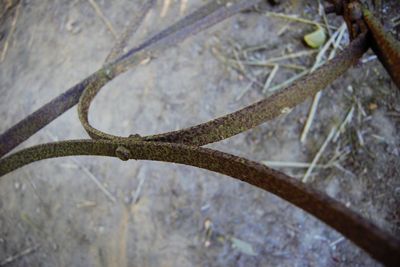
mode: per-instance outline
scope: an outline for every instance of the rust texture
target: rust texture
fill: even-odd
[[[400,42],[393,37],[390,33],[385,31],[383,27],[377,19],[373,15],[369,10],[365,9],[363,11],[364,20],[367,25],[371,36],[370,40],[371,46],[374,52],[378,57],[380,61],[383,65],[391,77],[396,86],[400,89]]]
[[[111,63],[107,64],[102,68],[49,102],[16,124],[0,135],[0,157],[5,155],[17,146],[72,107],[78,103],[80,97],[84,90],[88,85],[101,87],[97,80],[103,78],[105,71],[110,80],[133,66],[138,64],[143,60],[160,52],[192,35],[213,25],[233,15],[262,1],[263,0],[220,0],[211,2],[160,33],[156,35],[137,47],[132,49],[122,56]]]
[[[48,158],[77,155],[119,156],[114,153],[121,147],[128,149],[132,159],[151,160],[178,163],[197,167],[224,174],[233,177],[262,189],[278,196],[313,215],[338,231],[369,253],[374,258],[389,266],[397,266],[400,261],[400,241],[366,220],[337,201],[324,194],[314,190],[299,181],[284,174],[252,161],[218,151],[200,147],[171,143],[135,141],[95,140],[74,140],[40,145],[20,151],[0,160],[0,176],[4,174],[31,162]]]
[[[190,15],[118,58],[118,48],[107,57],[108,61],[114,60],[63,94],[53,100],[14,126],[0,136],[0,176],[33,162],[49,158],[78,155],[93,155],[115,157],[125,160],[129,159],[162,161],[183,164],[205,169],[230,176],[274,194],[313,215],[341,233],[377,260],[389,266],[400,266],[400,241],[337,201],[322,193],[314,190],[297,180],[282,173],[255,162],[222,152],[200,147],[203,145],[222,140],[252,128],[264,122],[280,115],[286,110],[295,106],[324,88],[357,62],[371,45],[398,86],[399,60],[399,45],[384,33],[379,23],[365,9],[361,15],[356,1],[331,0],[335,11],[344,15],[352,32],[353,40],[349,46],[327,64],[291,86],[267,98],[235,112],[199,125],[173,132],[142,137],[137,135],[122,137],[111,135],[98,130],[89,125],[88,116],[90,105],[101,88],[112,79],[147,57],[156,54],[186,38],[242,10],[257,4],[260,0],[221,0],[210,2]],[[73,140],[37,145],[4,157],[11,150],[78,102],[79,119],[87,132],[95,140]],[[151,4],[143,9],[148,10]]]
[[[350,35],[351,40],[354,40],[359,34],[368,32],[369,36],[369,43],[372,49],[391,77],[396,86],[400,89],[400,43],[391,33],[386,31],[383,26],[374,14],[358,0],[328,0],[332,5],[327,8],[327,12],[334,12],[338,15],[341,15],[345,21]],[[380,9],[381,1],[375,1],[378,10]]]
[[[355,63],[367,49],[365,33],[354,41],[350,47],[342,52],[339,56],[335,58],[325,65],[293,85],[267,98],[233,113],[224,116],[208,122],[185,129],[157,135],[141,137],[146,141],[155,141],[181,143],[199,146],[222,140],[252,128],[266,121],[281,115],[284,111],[297,105],[324,88],[331,83]],[[108,134],[100,131],[92,127],[88,120],[88,113],[91,102],[101,88],[97,83],[96,86],[88,86],[82,96],[78,105],[78,111],[81,122],[85,129],[92,138],[99,139],[111,139],[120,140],[129,139]]]

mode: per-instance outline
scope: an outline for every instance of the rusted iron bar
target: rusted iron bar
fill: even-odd
[[[326,87],[341,75],[356,62],[368,48],[366,37],[366,33],[358,37],[352,44],[337,57],[293,85],[267,98],[233,113],[224,116],[208,122],[185,129],[157,135],[142,137],[141,139],[145,141],[157,141],[175,143],[181,143],[199,146],[219,141],[230,137],[252,128],[264,122],[282,114],[289,109],[297,105]],[[100,131],[92,127],[88,120],[88,111],[91,103],[95,96],[101,88],[96,84],[94,87],[88,86],[81,98],[78,105],[78,111],[81,122],[85,129],[92,138],[101,139],[129,139],[108,134]],[[133,138],[138,138],[138,136],[133,136]]]
[[[400,241],[333,199],[308,187],[299,181],[282,173],[243,158],[213,150],[199,147],[206,144],[224,139],[254,127],[287,111],[325,87],[342,74],[357,61],[368,48],[371,41],[375,45],[383,63],[389,65],[388,71],[392,72],[397,65],[389,57],[392,53],[399,54],[396,45],[384,35],[380,35],[382,31],[373,19],[368,18],[368,13],[358,14],[356,1],[338,0],[331,0],[335,5],[336,12],[343,12],[345,19],[349,26],[354,40],[344,51],[317,71],[284,90],[266,99],[235,112],[209,122],[178,131],[143,137],[138,136],[124,137],[115,136],[99,131],[91,126],[88,121],[88,111],[91,102],[99,91],[107,82],[148,56],[152,56],[185,38],[259,2],[255,0],[248,1],[238,0],[218,0],[210,3],[127,53],[98,71],[62,95],[46,105],[12,128],[0,137],[0,155],[2,156],[75,104],[79,100],[78,111],[81,122],[91,137],[99,140],[73,140],[44,144],[25,149],[0,159],[0,177],[31,162],[49,158],[76,155],[93,155],[117,157],[123,160],[140,159],[173,162],[193,166],[228,175],[272,193],[305,210],[340,232],[366,251],[374,258],[387,265],[396,266],[400,265]]]
[[[109,140],[79,140],[45,144],[26,149],[11,155],[0,160],[0,176],[29,163],[47,158],[74,155],[101,155],[121,158],[118,152],[123,148],[124,159],[141,159],[171,162],[194,166],[228,175],[272,193],[284,199],[308,212],[340,232],[370,254],[374,258],[388,265],[397,264],[400,260],[400,242],[362,217],[348,209],[344,205],[333,199],[308,187],[299,181],[284,174],[254,162],[218,151],[176,143],[170,143],[155,141],[139,141],[131,138],[113,137]],[[367,50],[366,38],[365,34],[359,36],[352,44],[333,60],[326,65],[334,70],[334,66],[351,66]],[[296,87],[300,92],[310,87],[314,87],[316,82],[312,79],[305,79]],[[282,107],[278,105],[271,105],[261,110],[267,113],[276,114]],[[232,129],[232,124],[211,124],[208,129]],[[252,117],[253,108],[247,110],[247,117],[238,121],[257,120],[258,116]],[[203,132],[197,132],[195,127],[192,133],[192,137],[202,136]],[[343,72],[342,67],[337,67],[341,70],[331,75],[338,75]],[[88,108],[90,101],[86,103]]]
[[[2,157],[66,111],[78,103],[80,97],[85,88],[90,84],[96,84],[103,86],[99,80],[105,81],[105,73],[110,81],[117,75],[125,71],[130,67],[136,65],[146,58],[160,52],[192,35],[213,25],[233,15],[258,3],[263,0],[215,0],[186,17],[137,47],[129,51],[115,61],[102,68],[68,90],[52,100],[10,128],[0,135],[0,157]]]
[[[373,51],[378,57],[380,61],[387,71],[398,88],[400,90],[400,41],[395,39],[395,38],[391,33],[386,31],[381,23],[371,11],[358,0],[326,0],[332,4],[326,8],[328,12],[334,12],[338,15],[342,16],[346,23],[351,37],[353,39],[361,33],[369,32],[369,43]],[[376,1],[377,7],[381,6],[380,2]]]
[[[370,33],[370,40],[371,47],[376,55],[377,55],[380,61],[387,71],[396,85],[399,90],[400,88],[400,42],[393,37],[388,31],[387,33],[380,23],[373,15],[369,10],[365,9],[363,11],[363,17],[366,24]]]
[[[76,140],[40,145],[17,152],[5,158],[0,161],[0,176],[14,168],[20,167],[32,161],[55,157],[75,155],[94,155],[115,157],[115,151],[121,146],[126,148],[130,154],[128,158],[178,163],[198,167],[230,176],[274,194],[311,214],[338,231],[362,248],[377,260],[389,266],[397,266],[400,261],[400,242],[392,236],[349,209],[339,202],[326,195],[312,189],[308,186],[293,178],[255,162],[218,151],[204,148],[173,143],[133,141],[98,140]]]

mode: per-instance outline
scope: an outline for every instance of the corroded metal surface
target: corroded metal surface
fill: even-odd
[[[114,61],[106,65],[101,69],[52,100],[22,120],[0,135],[0,158],[6,154],[69,109],[78,103],[80,97],[85,88],[90,85],[99,87],[99,89],[104,85],[100,81],[106,79],[105,74],[110,80],[133,66],[137,65],[143,60],[160,52],[194,34],[209,27],[237,13],[258,3],[263,0],[220,0],[211,2],[180,21],[151,38],[140,45],[132,49]]]
[[[261,1],[259,0],[246,1],[242,0],[231,1],[213,1],[107,65],[86,79],[20,122],[0,136],[0,157],[4,155],[78,102],[79,117],[85,129],[94,140],[73,140],[44,144],[25,149],[0,159],[0,177],[29,163],[49,158],[77,155],[92,155],[117,157],[123,160],[134,159],[173,162],[197,167],[224,174],[240,180],[272,193],[315,216],[341,233],[366,251],[374,258],[387,265],[400,266],[400,241],[325,194],[315,191],[299,181],[284,174],[252,161],[218,151],[199,147],[206,144],[222,140],[252,128],[287,111],[324,88],[356,63],[371,44],[384,64],[389,64],[388,70],[396,72],[398,66],[385,56],[393,52],[395,56],[399,56],[398,47],[381,56],[378,49],[386,51],[385,46],[394,44],[384,35],[380,36],[381,30],[365,11],[362,19],[357,12],[351,16],[349,25],[353,26],[354,21],[366,23],[369,29],[359,29],[353,32],[354,41],[340,54],[324,66],[295,84],[261,101],[235,112],[205,123],[182,130],[156,135],[142,137],[135,135],[128,137],[113,136],[93,128],[88,121],[88,113],[91,102],[102,87],[112,79],[132,66],[138,64],[141,60],[160,52],[183,39]],[[344,1],[335,0],[334,3],[343,5]]]
[[[375,14],[358,0],[329,0],[333,5],[327,8],[327,12],[333,12],[344,17],[351,39],[353,39],[360,34],[367,32],[369,33],[369,42],[372,49],[379,59],[387,71],[398,88],[400,89],[400,42],[389,32],[387,32],[377,18],[378,14]],[[380,10],[382,5],[381,1],[375,1],[376,10]]]
[[[143,141],[157,141],[175,143],[181,143],[199,146],[219,141],[253,128],[262,123],[283,114],[309,97],[312,96],[330,84],[356,62],[367,49],[365,34],[351,44],[351,46],[327,64],[288,88],[276,93],[270,97],[253,104],[235,112],[205,123],[201,124],[185,129],[157,135],[142,137]],[[97,139],[113,139],[118,140],[131,139],[132,137],[125,138],[108,134],[100,131],[92,127],[88,121],[88,112],[91,102],[100,89],[104,80],[100,79],[98,83],[88,86],[80,99],[78,106],[79,117],[83,126],[91,137]]]
[[[121,146],[130,151],[132,159],[151,160],[178,163],[198,167],[230,176],[272,193],[299,207],[318,218],[338,231],[369,253],[374,258],[388,265],[396,266],[400,260],[400,244],[398,240],[349,209],[339,202],[322,193],[314,190],[301,182],[282,173],[255,162],[218,151],[204,148],[173,143],[133,141],[98,140],[74,140],[40,145],[20,151],[2,160],[0,164],[0,175],[33,161],[49,158],[73,155],[95,155],[116,157],[115,153]]]
[[[400,42],[395,39],[390,33],[386,32],[382,26],[369,10],[365,9],[363,11],[364,20],[366,24],[371,35],[370,41],[371,43],[371,47],[387,71],[398,88],[400,89]]]

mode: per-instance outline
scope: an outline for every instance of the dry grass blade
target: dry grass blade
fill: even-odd
[[[309,70],[305,67],[293,64],[286,64],[276,63],[278,62],[297,58],[311,55],[316,53],[316,50],[308,50],[300,51],[293,53],[277,57],[270,58],[266,60],[251,60],[247,58],[245,60],[241,60],[238,52],[235,47],[233,51],[234,55],[234,59],[223,56],[222,53],[219,53],[219,58],[222,57],[224,62],[228,63],[232,63],[238,65],[243,75],[247,76],[245,69],[245,65],[249,66],[262,67],[271,67],[273,68],[269,75],[264,84],[261,84],[262,92],[265,93],[268,91],[276,91],[285,87],[309,73]],[[276,75],[280,67],[282,67],[290,69],[301,70],[301,72],[282,83],[276,85],[271,88],[272,81]],[[246,55],[251,51],[255,51],[259,49],[264,49],[264,46],[257,46],[243,50],[243,54]],[[254,79],[248,78],[256,84],[260,85],[258,81]]]
[[[143,185],[146,179],[146,176],[142,176],[140,179],[139,183],[137,188],[132,196],[132,204],[136,204],[138,201],[139,200]]]
[[[181,0],[180,11],[180,15],[182,15],[186,12],[187,8],[187,6],[188,0]]]
[[[324,7],[321,2],[321,0],[318,0],[318,7],[319,13],[323,18],[327,31],[329,36],[333,36],[332,35],[331,27],[329,23],[325,12]]]
[[[233,56],[236,58],[232,58],[223,54],[220,50],[215,47],[213,47],[211,51],[217,59],[235,69],[239,66],[239,71],[243,72],[245,68],[244,66],[260,67],[272,67],[272,68],[278,64],[277,62],[282,61],[288,59],[292,59],[304,56],[311,55],[316,53],[316,51],[312,50],[301,51],[283,56],[272,58],[265,60],[253,60],[247,59],[243,60],[239,59],[239,54],[236,50],[236,55]],[[287,68],[288,69],[299,70],[303,71],[307,69],[307,68],[301,65],[291,64],[279,63],[279,67]],[[248,50],[243,50],[244,55],[253,50],[253,48]]]
[[[273,68],[266,81],[263,89],[263,93],[266,93],[268,90],[276,74],[279,69],[279,65],[275,64]]]
[[[270,88],[268,91],[273,92],[277,91],[289,86],[295,82],[296,81],[310,73],[310,71],[306,69],[306,70],[303,71],[293,76],[282,83],[276,85]]]
[[[126,27],[124,31],[118,39],[116,44],[114,46],[111,51],[106,58],[105,63],[106,64],[111,62],[118,58],[118,57],[122,55],[123,50],[127,44],[128,40],[134,35],[139,28],[143,22],[144,19],[150,10],[153,6],[155,4],[156,0],[150,0],[145,2],[141,9],[137,12],[133,14],[133,17],[129,23]]]
[[[262,67],[272,67],[272,70],[269,74],[267,78],[265,83],[261,85],[262,91],[264,94],[268,91],[276,91],[285,87],[309,73],[309,70],[305,67],[293,64],[285,64],[277,63],[283,61],[311,55],[316,53],[316,50],[308,50],[300,51],[293,53],[281,56],[265,59],[267,60],[257,60],[249,59],[248,53],[252,51],[256,51],[260,49],[265,49],[265,46],[256,46],[249,48],[243,50],[239,53],[236,48],[233,49],[234,59],[223,56],[222,57],[220,52],[219,58],[223,57],[223,61],[227,63],[232,63],[238,65],[243,75],[248,76],[245,70],[245,66]],[[271,88],[272,82],[278,71],[280,67],[282,67],[290,69],[301,70],[301,72],[282,83],[276,85]],[[248,78],[256,84],[260,85],[258,81],[254,79]],[[244,54],[245,60],[240,59],[240,54]]]
[[[116,199],[106,188],[98,179],[87,167],[83,165],[78,161],[74,158],[72,158],[70,159],[75,166],[83,171],[87,176],[105,195],[112,203],[116,203],[117,201]],[[54,141],[60,141],[58,140],[60,139],[50,132],[46,131],[47,135]]]
[[[111,23],[106,17],[99,6],[98,5],[95,1],[96,0],[88,0],[91,5],[95,11],[96,13],[100,18],[114,37],[116,39],[118,39],[118,35],[114,28],[113,27]]]
[[[9,264],[17,260],[18,260],[23,257],[36,251],[40,246],[38,243],[37,245],[33,246],[21,251],[18,253],[14,255],[8,257],[0,262],[0,266],[4,266]]]
[[[313,170],[323,154],[331,140],[332,140],[336,132],[337,131],[335,127],[333,128],[332,128],[327,138],[326,138],[324,142],[315,156],[310,166],[304,176],[302,180],[302,182],[307,183]]]
[[[339,127],[339,128],[333,139],[333,142],[337,142],[337,141],[342,133],[343,133],[346,127],[351,121],[352,120],[355,109],[355,108],[353,105],[348,112],[345,118]]]
[[[338,30],[334,33],[320,50],[317,55],[315,62],[312,68],[312,71],[314,71],[320,66],[326,62],[322,59],[327,56],[325,56],[330,47],[333,46],[333,51],[336,51],[339,42],[342,40],[343,34],[342,32],[344,32],[346,28],[346,25],[347,24],[343,23]],[[330,59],[332,58],[327,58]]]
[[[9,46],[10,41],[15,31],[16,26],[20,11],[21,6],[21,2],[19,2],[15,12],[15,14],[12,22],[11,29],[5,41],[2,52],[1,51],[0,62],[3,62],[6,56]]]
[[[305,143],[306,139],[312,124],[314,120],[315,116],[318,106],[320,99],[322,96],[322,92],[318,92],[314,97],[312,102],[307,120],[302,132],[300,139],[301,143]]]
[[[248,72],[241,59],[240,60],[239,52],[238,52],[236,47],[234,46],[231,47],[234,49],[232,49],[235,59],[226,61],[227,62],[231,62],[235,63],[238,67],[238,71],[253,84],[253,83],[259,85],[259,86],[263,86],[261,83]],[[250,89],[249,87],[248,89]]]
[[[243,61],[241,62],[245,65],[259,67],[273,67],[278,64],[274,63],[271,63],[263,61]],[[283,64],[279,63],[278,66],[284,68],[294,70],[298,70],[302,71],[307,70],[307,68],[303,66],[294,64]]]
[[[269,167],[276,168],[297,168],[301,169],[306,168],[310,168],[312,165],[312,163],[302,162],[297,162],[279,161],[263,161],[261,162]],[[314,167],[315,168],[323,168],[321,169],[332,167],[328,164],[322,164],[324,165],[319,164],[315,164]]]
[[[297,15],[290,15],[272,12],[266,12],[266,16],[279,18],[292,21],[298,22],[311,25],[318,26],[324,28],[328,27],[327,26],[323,24],[310,20],[298,17]],[[330,28],[333,29],[337,29],[334,27],[329,25]]]
[[[249,83],[242,91],[235,99],[235,101],[239,101],[252,87],[253,86],[253,82],[251,80]]]
[[[163,18],[165,17],[169,9],[171,4],[171,0],[165,0],[163,1],[163,5],[160,15],[160,17]]]
[[[315,71],[315,70],[325,62],[323,59],[330,46],[333,46],[333,49],[328,58],[328,59],[332,59],[336,53],[336,50],[339,44],[343,37],[343,33],[344,33],[346,29],[346,25],[344,22],[339,29],[335,32],[321,49],[318,54],[316,58],[315,62],[312,68],[311,67],[311,72]],[[314,97],[313,100],[306,123],[301,134],[300,141],[305,144],[306,139],[315,117],[317,110],[319,102],[322,96],[322,92],[318,92]]]
[[[282,56],[271,58],[261,61],[242,61],[242,64],[247,65],[255,65],[253,64],[262,65],[273,64],[277,62],[285,60],[298,58],[300,57],[312,55],[316,53],[316,51],[314,50],[303,50],[305,51],[301,51],[289,54]]]

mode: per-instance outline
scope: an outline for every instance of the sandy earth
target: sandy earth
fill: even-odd
[[[173,164],[137,161],[122,162],[116,159],[93,157],[68,157],[37,162],[0,178],[0,266],[8,257],[18,255],[7,266],[319,266],[380,266],[374,260],[339,234],[314,218],[273,195],[227,177],[203,170]],[[309,110],[310,100],[293,109],[289,114],[222,142],[208,146],[257,161],[311,162],[332,127],[340,124],[354,105],[354,116],[337,143],[330,143],[320,162],[327,162],[338,151],[349,151],[339,166],[316,170],[309,185],[327,193],[394,234],[400,234],[400,94],[378,61],[367,54],[362,62],[324,91],[315,121],[305,144],[300,143],[300,135]],[[126,136],[133,133],[144,135],[178,129],[206,121],[236,110],[265,97],[259,85],[248,86],[249,80],[217,58],[212,51],[219,50],[229,55],[233,43],[245,47],[261,44],[272,48],[258,51],[260,57],[272,57],[309,49],[301,42],[304,34],[312,31],[313,27],[266,17],[260,13],[250,12],[240,14],[167,50],[163,55],[120,76],[103,89],[91,107],[90,120],[95,127],[114,134]],[[9,40],[9,46],[4,61],[0,62],[0,133],[48,101],[98,69],[116,41],[88,1],[26,1],[21,1],[14,31],[8,40],[16,8],[2,17],[0,28],[0,49]],[[143,26],[130,43],[131,47],[200,6],[206,1],[176,1],[164,12],[162,0],[147,16]],[[88,138],[80,124],[74,107],[19,147],[65,139]],[[138,10],[143,1],[98,1],[99,6],[119,34],[127,24],[131,14]],[[291,5],[277,6],[272,11],[299,14],[303,17],[318,20],[316,1],[309,1],[298,9]],[[276,85],[293,75],[293,71],[279,71],[274,81]],[[307,169],[283,168],[286,173],[301,178]],[[315,55],[291,61],[309,67]],[[261,83],[266,77],[259,74],[271,68],[252,72]],[[341,21],[329,16],[334,26]],[[99,181],[104,190],[100,189],[94,180]]]

